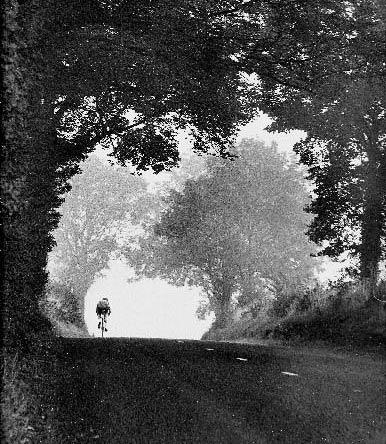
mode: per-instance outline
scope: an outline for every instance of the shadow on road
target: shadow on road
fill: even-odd
[[[307,365],[305,357],[294,353],[259,346],[191,341],[100,339],[67,340],[58,356],[59,360],[56,389],[60,438],[63,443],[165,443],[169,444],[202,443],[257,443],[368,443],[370,430],[374,430],[374,419],[385,419],[374,404],[370,415],[361,413],[360,392],[354,392],[356,384],[355,378],[344,387],[342,380],[343,363],[332,358],[313,357],[312,365]],[[357,434],[360,428],[363,439]]]

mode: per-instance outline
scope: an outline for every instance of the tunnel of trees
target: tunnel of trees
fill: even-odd
[[[335,255],[347,250],[359,258],[359,270],[363,279],[376,278],[379,264],[385,253],[385,179],[386,175],[385,128],[386,83],[385,78],[385,5],[379,0],[353,0],[345,2],[329,0],[277,0],[213,2],[209,0],[87,0],[80,2],[72,0],[6,0],[3,6],[3,107],[2,130],[4,141],[1,178],[4,251],[3,282],[3,314],[6,339],[13,342],[28,338],[29,333],[50,328],[38,310],[45,284],[47,255],[53,245],[52,231],[58,224],[59,216],[57,211],[69,186],[68,181],[79,170],[79,165],[98,145],[111,150],[110,155],[122,165],[130,164],[139,170],[153,169],[156,173],[177,165],[179,160],[176,135],[179,130],[188,130],[194,141],[193,149],[198,152],[208,152],[227,157],[238,127],[262,109],[274,119],[273,129],[287,130],[295,128],[307,131],[308,137],[297,148],[316,185],[316,196],[308,208],[317,216],[310,228],[310,237],[319,242],[327,242],[326,254]],[[352,240],[345,230],[349,225],[358,233]]]

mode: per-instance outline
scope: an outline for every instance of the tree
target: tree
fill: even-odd
[[[34,50],[39,29],[39,23],[44,24],[44,14],[41,18],[41,22],[36,19],[40,11],[36,2],[36,10],[30,2],[20,6],[16,1],[6,1],[4,8],[5,21],[2,50],[3,78],[2,102],[4,105],[2,119],[1,188],[2,201],[1,208],[3,222],[4,258],[2,273],[4,340],[15,345],[22,345],[31,333],[49,328],[49,324],[39,311],[39,300],[43,294],[46,281],[45,269],[47,252],[52,247],[52,240],[48,234],[58,220],[54,210],[61,202],[60,196],[65,192],[67,179],[76,171],[76,157],[64,164],[65,153],[58,151],[55,144],[55,130],[52,126],[50,108],[43,106],[39,96],[41,85],[40,67],[44,65],[44,60],[40,59],[41,54]]]
[[[75,176],[71,183],[72,189],[66,196],[65,201],[60,209],[62,216],[58,227],[53,234],[57,245],[51,252],[51,267],[56,280],[70,288],[78,296],[80,311],[83,315],[84,301],[87,292],[94,280],[104,269],[108,268],[108,264],[113,255],[118,252],[119,235],[121,231],[129,230],[131,224],[137,224],[146,212],[149,201],[146,190],[146,184],[144,180],[131,174],[123,168],[111,167],[92,155],[82,166],[82,174]]]
[[[307,138],[295,147],[302,162],[309,167],[309,177],[315,184],[315,196],[308,210],[316,215],[309,230],[310,238],[325,247],[321,252],[335,258],[346,251],[358,260],[361,279],[371,281],[374,287],[379,271],[379,263],[385,257],[386,209],[386,158],[385,153],[386,131],[385,115],[386,109],[385,57],[386,33],[384,18],[385,9],[380,2],[363,0],[353,3],[349,11],[353,28],[342,35],[341,48],[317,61],[323,67],[319,82],[307,92],[303,89],[284,88],[274,91],[274,87],[260,105],[275,118],[275,124],[270,128],[276,130],[301,129],[307,132]]]
[[[309,176],[314,182],[316,195],[308,210],[317,214],[309,230],[312,240],[321,243],[326,242],[323,252],[335,258],[345,252],[349,252],[351,256],[359,258],[359,269],[361,278],[370,280],[375,284],[379,271],[379,263],[385,257],[386,211],[386,125],[384,117],[386,110],[386,88],[359,82],[347,89],[346,95],[334,106],[324,112],[325,130],[314,128],[305,141],[297,146],[302,162],[309,166]]]
[[[316,249],[308,240],[304,233],[308,219],[303,210],[307,195],[301,173],[293,162],[288,162],[277,151],[275,146],[268,147],[253,140],[244,140],[234,152],[239,157],[231,162],[217,159],[208,162],[208,173],[187,182],[182,192],[175,191],[170,194],[167,208],[161,216],[160,221],[153,226],[153,231],[143,238],[138,249],[127,249],[126,255],[138,274],[150,277],[158,276],[178,285],[185,284],[200,286],[209,299],[211,309],[215,312],[217,324],[221,326],[227,322],[232,298],[238,293],[239,304],[246,304],[259,297],[259,290],[264,286],[273,286],[277,292],[292,282],[307,280],[312,274],[316,262],[309,257]]]
[[[207,55],[208,26],[186,8],[171,7],[161,2],[111,2],[96,1],[74,2],[7,0],[5,7],[5,40],[3,56],[5,76],[3,98],[7,104],[3,118],[5,147],[2,160],[2,184],[5,250],[4,287],[4,315],[6,335],[10,340],[24,339],[28,331],[39,331],[45,321],[39,313],[38,302],[46,283],[45,267],[48,253],[53,243],[50,233],[58,223],[59,216],[56,210],[60,205],[70,177],[77,172],[77,165],[97,144],[110,142],[115,157],[122,163],[131,163],[143,170],[151,166],[157,172],[178,162],[177,144],[174,139],[176,128],[191,125],[199,145],[203,140],[223,152],[238,118],[243,119],[237,96],[237,86],[232,75],[221,74],[221,65],[216,70]]]

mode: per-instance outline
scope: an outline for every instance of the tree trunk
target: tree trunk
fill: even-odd
[[[215,301],[215,315],[216,319],[214,324],[216,328],[225,328],[228,324],[230,319],[231,305],[231,300],[233,287],[231,283],[227,282],[217,282],[214,286],[213,294]]]
[[[4,51],[3,56],[5,70],[3,98],[5,104],[3,118],[4,149],[2,163],[2,179],[1,188],[4,205],[2,213],[4,224],[3,306],[4,334],[6,344],[18,345],[26,337],[25,333],[39,330],[45,321],[39,314],[38,296],[42,294],[45,282],[44,262],[40,251],[46,247],[40,235],[43,228],[39,223],[39,203],[35,199],[40,190],[33,190],[32,186],[36,176],[33,170],[40,152],[34,152],[36,139],[29,133],[29,117],[31,110],[32,75],[27,68],[27,63],[20,53],[28,43],[28,35],[15,31],[21,27],[21,19],[22,13],[17,2],[8,1],[5,7]]]
[[[385,190],[386,183],[382,173],[385,167],[381,164],[385,162],[381,155],[381,151],[377,143],[377,135],[374,129],[368,136],[367,152],[368,160],[365,175],[365,186],[361,233],[360,258],[360,273],[362,281],[368,282],[371,295],[374,292],[379,274],[379,265],[382,255],[382,248],[381,244],[383,221]]]
[[[6,214],[4,218],[5,282],[4,308],[6,313],[5,332],[7,339],[15,338],[17,340],[25,338],[31,333],[49,328],[40,311],[39,302],[43,294],[47,279],[46,268],[48,252],[53,244],[50,233],[57,219],[54,211],[56,198],[55,191],[55,164],[51,152],[55,146],[55,139],[52,131],[43,131],[47,129],[43,122],[47,121],[37,109],[33,121],[40,130],[34,131],[27,123],[24,127],[24,136],[28,141],[28,145],[21,144],[19,153],[12,153],[14,147],[10,147],[8,151],[14,155],[7,160],[7,167],[14,166],[7,178],[11,187],[14,183],[23,182],[14,201],[13,211]]]
[[[48,252],[52,244],[50,233],[57,221],[58,217],[54,210],[60,203],[58,196],[59,181],[57,175],[59,153],[56,146],[56,131],[53,122],[53,107],[43,88],[43,74],[44,56],[35,50],[38,40],[42,38],[40,30],[44,27],[45,19],[42,11],[46,5],[42,3],[20,2],[8,0],[5,6],[6,25],[4,30],[3,63],[5,68],[3,97],[5,105],[3,119],[4,149],[2,155],[2,174],[1,188],[4,205],[2,210],[4,237],[3,300],[4,337],[7,344],[14,346],[28,344],[31,334],[49,329],[50,325],[40,311],[39,302],[43,294],[47,278],[45,270]]]

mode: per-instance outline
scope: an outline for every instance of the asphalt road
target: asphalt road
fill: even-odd
[[[158,444],[211,443],[221,444],[314,443],[386,444],[386,359],[379,355],[347,353],[323,350],[195,341],[132,339],[63,339],[63,346],[58,354],[56,397],[60,435],[58,443]]]

